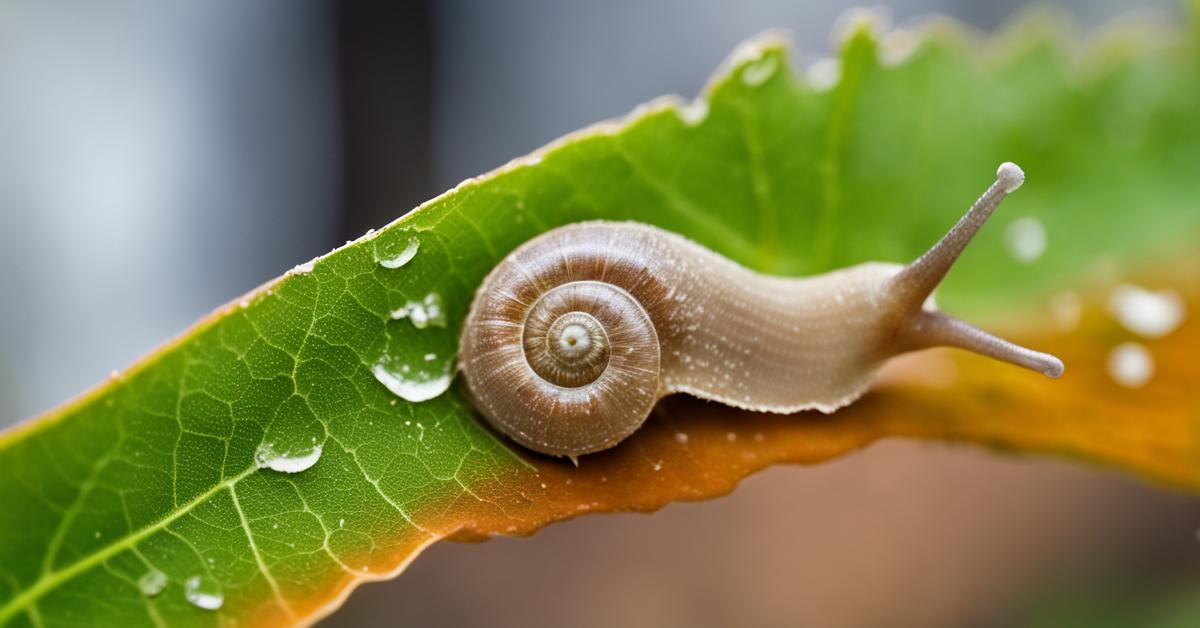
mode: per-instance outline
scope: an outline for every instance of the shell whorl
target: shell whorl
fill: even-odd
[[[641,223],[584,222],[551,230],[515,249],[494,268],[478,290],[462,330],[459,363],[475,406],[495,428],[525,446],[542,453],[572,457],[610,448],[640,428],[659,398],[676,391],[750,410],[787,413],[814,408],[828,413],[857,399],[869,386],[879,366],[896,354],[938,346],[959,347],[1057,377],[1063,364],[1052,356],[1020,347],[932,309],[926,299],[1000,201],[1024,179],[1019,167],[1003,164],[995,182],[941,241],[911,265],[869,263],[808,278],[774,277],[753,272],[681,236]]]
[[[556,250],[571,235],[559,233],[551,247],[539,246],[545,239],[534,240],[501,263],[481,287],[462,337],[462,364],[475,404],[495,427],[529,448],[554,455],[578,455],[609,448],[641,426],[659,396],[660,343],[653,320],[640,301],[623,287],[635,271],[633,260],[613,260],[585,237],[563,250]]]

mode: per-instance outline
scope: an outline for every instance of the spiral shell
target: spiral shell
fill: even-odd
[[[660,342],[654,323],[639,299],[623,288],[637,271],[631,259],[616,262],[588,247],[538,246],[536,241],[505,260],[485,281],[463,331],[462,364],[476,405],[495,427],[529,448],[556,455],[577,455],[610,447],[640,427],[659,396]],[[552,261],[548,265],[542,257],[548,255]]]

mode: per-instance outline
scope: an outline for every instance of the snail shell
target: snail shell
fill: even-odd
[[[780,278],[751,271],[679,235],[639,223],[586,222],[558,228],[527,242],[503,259],[480,286],[463,328],[459,359],[474,405],[495,428],[530,449],[552,455],[576,456],[613,447],[640,427],[660,397],[682,392],[748,410],[787,413],[813,409],[829,413],[861,397],[885,360],[900,353],[941,345],[961,347],[1058,377],[1063,365],[1054,357],[1019,347],[927,307],[928,296],[1002,198],[1021,184],[1023,173],[1013,164],[1003,164],[996,181],[947,236],[912,265],[868,263],[809,278]]]

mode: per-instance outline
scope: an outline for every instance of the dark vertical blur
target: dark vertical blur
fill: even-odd
[[[379,228],[438,192],[430,176],[432,56],[431,10],[427,1],[379,3],[347,2],[337,4],[337,34],[343,127],[342,196],[341,234],[344,239],[355,238],[370,228]]]

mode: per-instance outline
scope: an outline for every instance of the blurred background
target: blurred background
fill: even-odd
[[[367,4],[285,0],[181,2],[0,0],[0,426],[42,412],[127,365],[210,310],[283,271],[388,221],[453,185],[591,122],[624,114],[639,103],[668,92],[692,97],[735,44],[769,27],[791,31],[800,67],[830,52],[829,30],[849,1],[488,2],[479,0]],[[777,468],[748,480],[732,496],[707,503],[674,505],[655,515],[596,516],[553,526],[528,540],[499,539],[480,546],[439,543],[394,582],[364,586],[326,626],[966,626],[1053,625],[1063,613],[1094,613],[1097,625],[1134,625],[1152,609],[1197,607],[1200,506],[1193,499],[1108,473],[1049,460],[1028,460],[929,444],[890,442],[815,468]],[[982,29],[994,29],[1024,3],[1011,1],[898,0],[889,4],[894,22],[933,12],[952,15]],[[1168,22],[1182,15],[1175,3],[1079,0],[1057,4],[1090,28],[1132,9],[1151,9]]]

